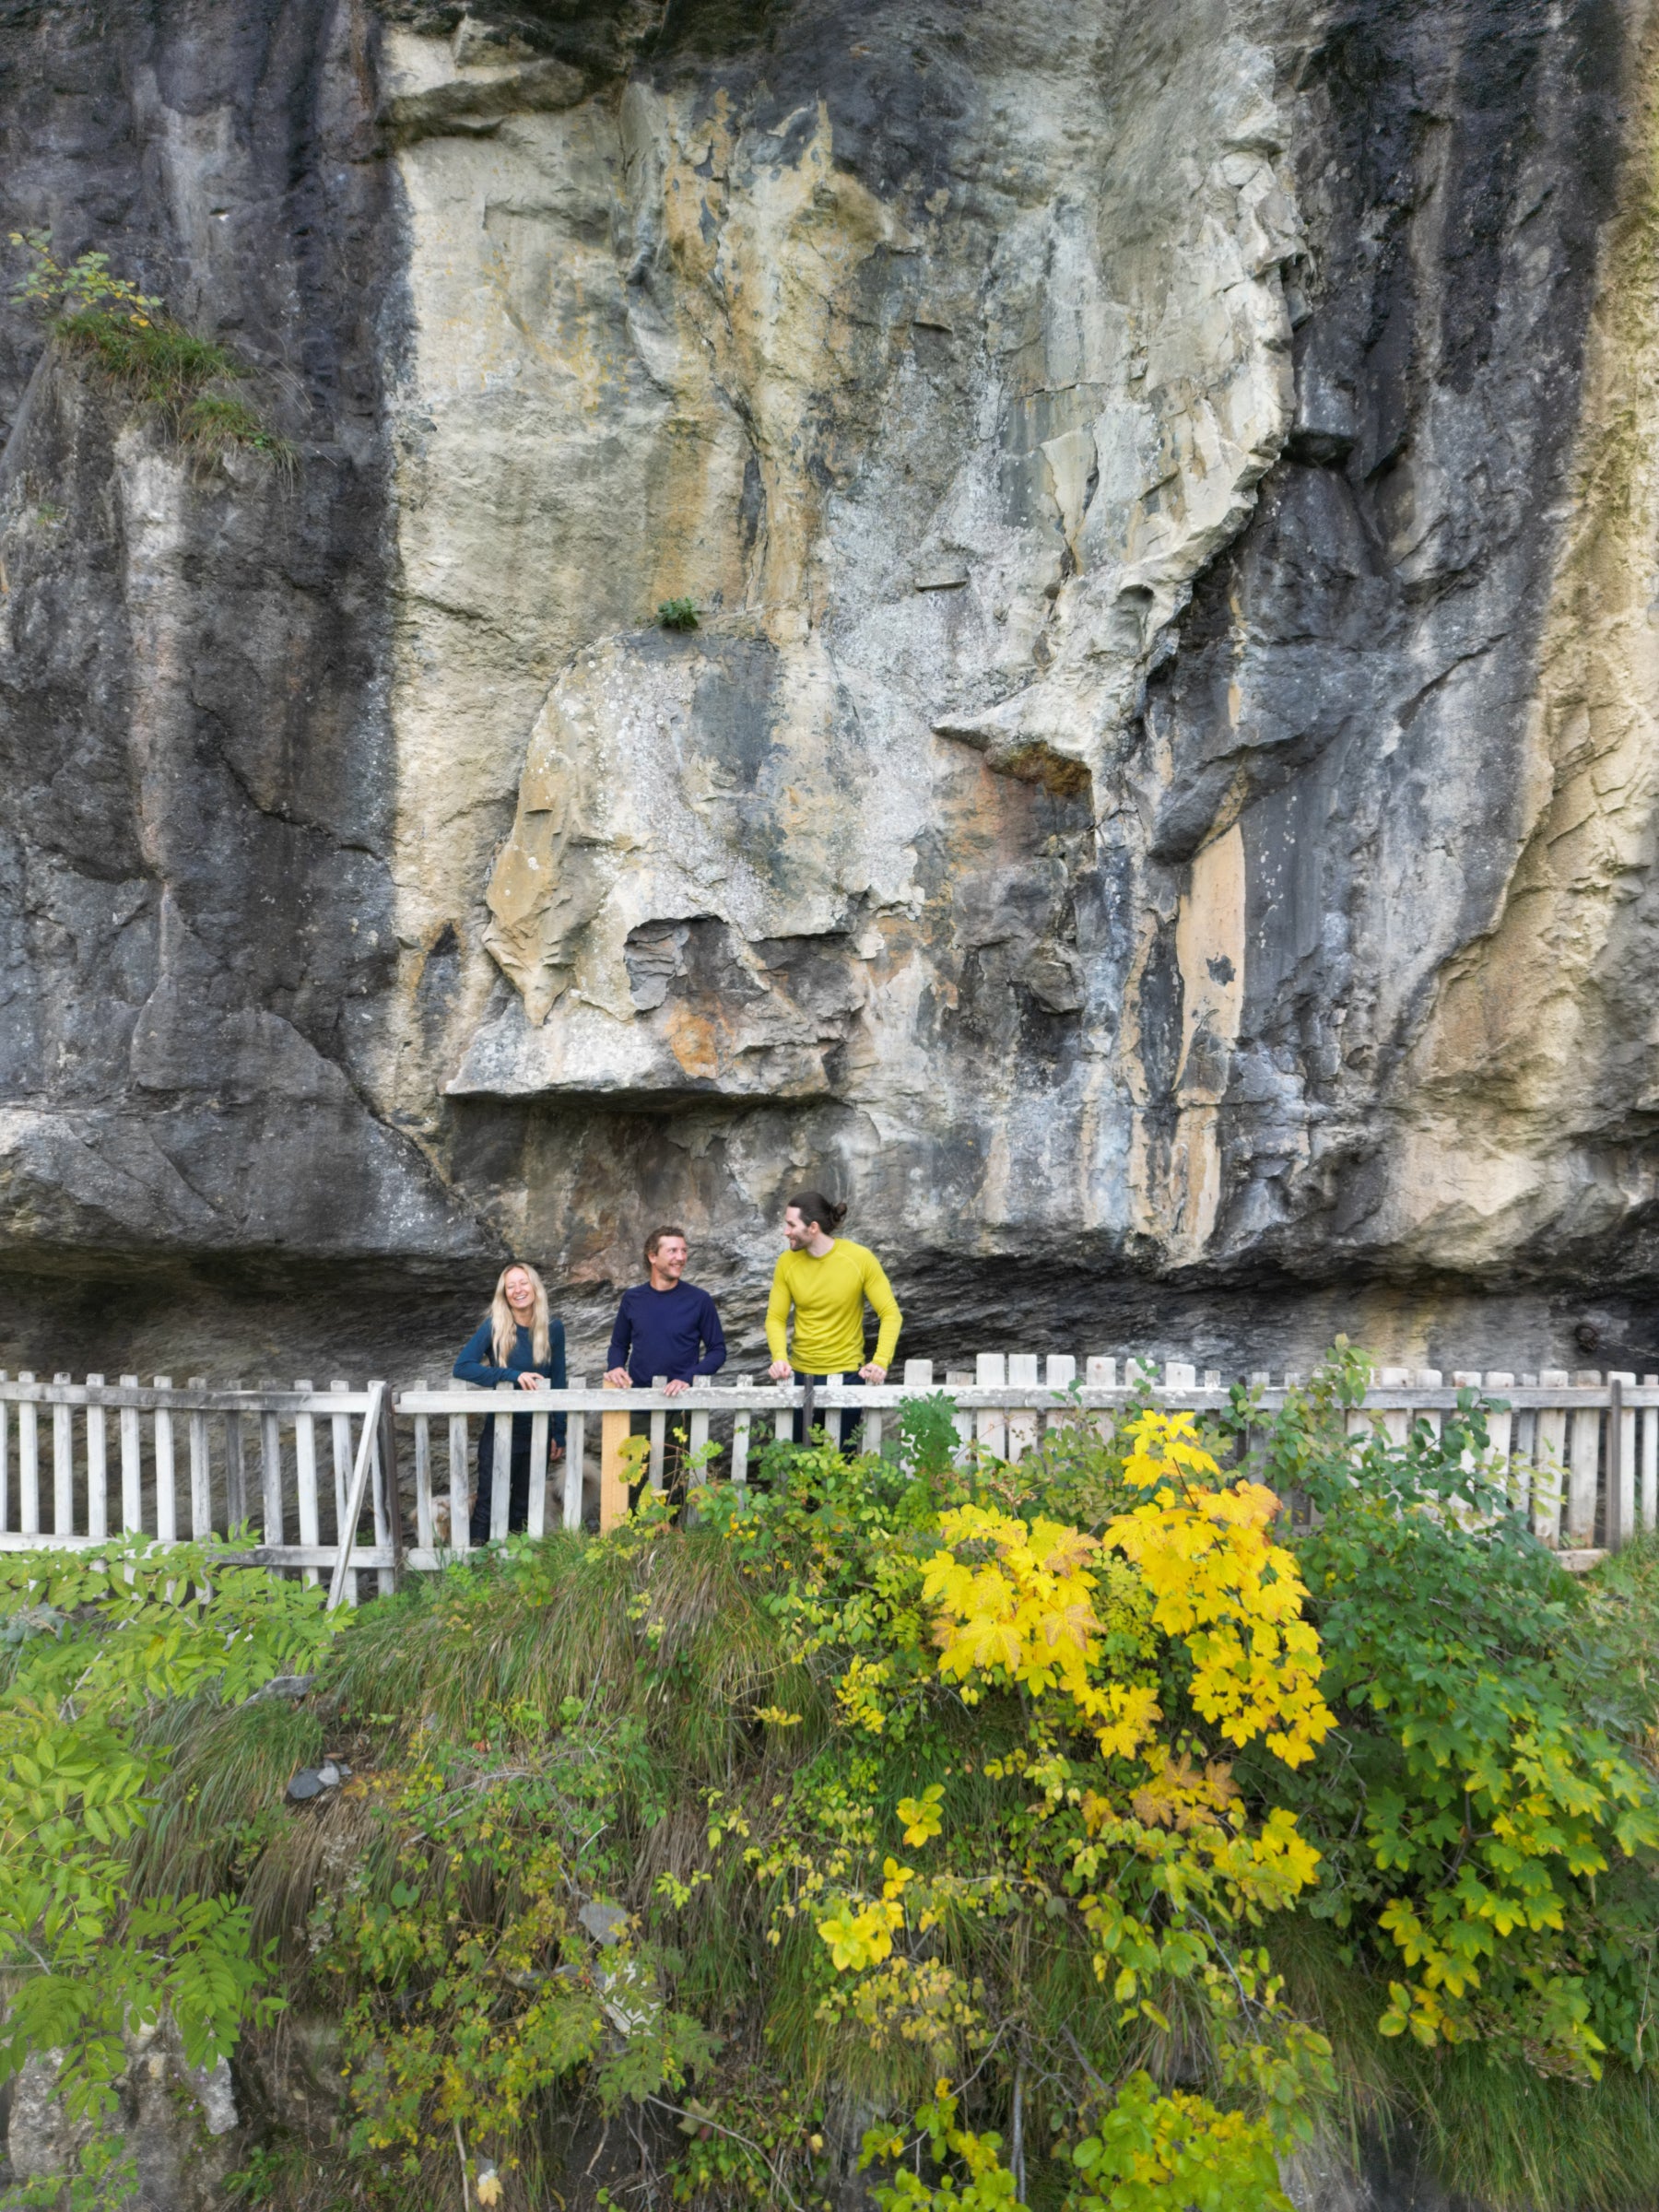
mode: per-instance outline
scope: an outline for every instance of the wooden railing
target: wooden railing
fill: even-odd
[[[529,1428],[528,1532],[612,1524],[626,1511],[627,1437],[634,1415],[646,1416],[642,1477],[663,1488],[670,1430],[683,1430],[689,1453],[716,1442],[712,1478],[745,1482],[765,1431],[787,1438],[800,1415],[841,1441],[844,1423],[863,1419],[863,1448],[875,1450],[904,1398],[945,1390],[959,1436],[996,1456],[1018,1461],[1053,1425],[1088,1418],[1109,1423],[1148,1387],[1167,1406],[1221,1412],[1230,1394],[1220,1371],[1097,1357],[1087,1359],[986,1352],[969,1370],[906,1361],[901,1379],[873,1389],[831,1382],[815,1392],[744,1378],[700,1382],[683,1394],[592,1387],[579,1376],[559,1393],[371,1384],[185,1383],[0,1374],[0,1551],[94,1547],[124,1533],[166,1542],[249,1531],[248,1561],[329,1581],[330,1603],[357,1602],[365,1573],[388,1592],[401,1569],[429,1570],[466,1551],[477,1439],[486,1421],[494,1423],[491,1543],[507,1535],[513,1420]],[[1551,1371],[1523,1374],[1381,1369],[1348,1427],[1357,1433],[1375,1423],[1399,1440],[1415,1418],[1438,1428],[1466,1388],[1504,1403],[1488,1416],[1491,1465],[1540,1536],[1573,1566],[1585,1565],[1659,1518],[1659,1377]],[[1277,1410],[1300,1377],[1248,1378],[1264,1411]],[[568,1422],[564,1458],[548,1462],[553,1418]]]

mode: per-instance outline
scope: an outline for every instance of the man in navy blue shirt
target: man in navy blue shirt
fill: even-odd
[[[653,1230],[643,1247],[650,1280],[624,1291],[611,1336],[606,1380],[611,1386],[649,1388],[656,1376],[665,1376],[670,1395],[686,1391],[694,1376],[714,1374],[725,1363],[726,1350],[717,1312],[710,1294],[681,1280],[688,1256],[688,1240],[680,1228],[667,1224]]]
[[[649,1281],[628,1288],[621,1299],[608,1350],[606,1382],[613,1387],[650,1388],[656,1377],[665,1377],[668,1395],[687,1392],[694,1376],[713,1375],[725,1363],[726,1348],[716,1308],[708,1293],[681,1280],[688,1256],[688,1240],[679,1226],[665,1225],[653,1230],[643,1246]],[[683,1490],[684,1429],[671,1431],[667,1487],[677,1497]],[[635,1416],[635,1430],[648,1432],[650,1416]],[[630,1488],[630,1511],[636,1505],[641,1484]]]

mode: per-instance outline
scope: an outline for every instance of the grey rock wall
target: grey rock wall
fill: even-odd
[[[510,1250],[546,1266],[586,1363],[646,1226],[677,1217],[749,1341],[782,1196],[802,1179],[841,1187],[900,1285],[909,1350],[957,1357],[985,1343],[1195,1351],[1214,1364],[1300,1363],[1338,1327],[1393,1355],[1462,1364],[1659,1364],[1653,1314],[1654,363],[1652,25],[1639,0],[1019,0],[370,7],[367,0],[115,0],[100,14],[18,1],[0,18],[6,228],[48,225],[65,254],[93,245],[250,362],[249,394],[299,450],[297,468],[193,461],[9,303],[0,312],[0,1359],[184,1371],[432,1371]],[[695,598],[697,632],[657,628],[659,600]]]

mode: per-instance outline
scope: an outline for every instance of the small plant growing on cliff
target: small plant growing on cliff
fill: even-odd
[[[209,454],[241,447],[291,465],[295,454],[289,442],[269,429],[244,399],[211,390],[212,385],[244,379],[248,367],[229,349],[190,331],[164,312],[159,297],[144,294],[131,280],[112,275],[106,253],[86,252],[65,267],[53,255],[46,231],[11,232],[11,242],[29,254],[29,266],[11,292],[14,300],[41,308],[50,316],[53,332],[67,347],[92,359],[108,378],[141,403],[160,408],[180,441]]]
[[[25,275],[13,288],[13,299],[42,307],[54,317],[97,313],[140,328],[148,327],[162,303],[159,298],[143,294],[132,281],[111,275],[108,255],[98,252],[84,253],[65,268],[53,254],[49,233],[39,229],[9,234],[12,245],[26,248],[31,259]]]
[[[688,631],[696,629],[700,626],[695,602],[688,597],[676,597],[660,603],[657,612],[659,626],[670,630]]]

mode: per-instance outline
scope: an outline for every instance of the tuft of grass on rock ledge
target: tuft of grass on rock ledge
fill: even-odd
[[[245,379],[248,367],[228,347],[198,335],[167,316],[142,323],[93,308],[60,317],[53,327],[66,347],[88,359],[111,381],[137,403],[161,409],[180,441],[210,455],[241,450],[260,453],[290,470],[297,459],[292,443],[269,429],[249,403],[237,394],[215,391],[213,386]]]

